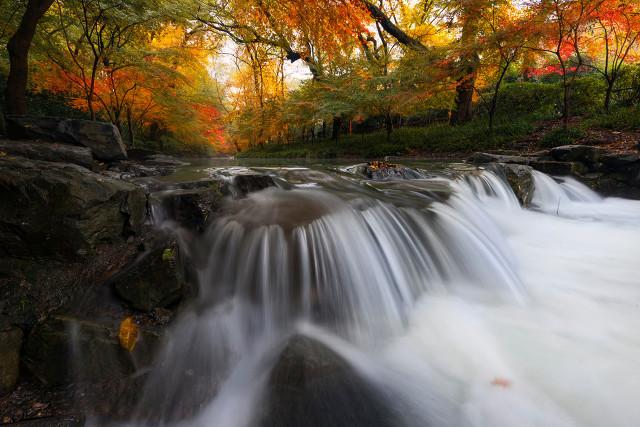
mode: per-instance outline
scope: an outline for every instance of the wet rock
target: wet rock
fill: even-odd
[[[107,161],[122,160],[127,158],[126,150],[119,131],[116,126],[110,123],[84,120],[47,117],[8,116],[6,120],[7,132],[11,138],[20,139],[36,139],[53,142],[58,142],[82,146],[89,148],[94,158],[100,160]]]
[[[202,188],[186,189],[168,190],[152,193],[149,198],[149,202],[153,208],[154,213],[154,217],[157,221],[170,220],[188,229],[200,232],[204,230],[213,212],[217,210],[220,206],[222,201],[224,188],[222,183],[216,182],[212,182],[207,186]]]
[[[171,167],[185,166],[189,165],[189,163],[181,160],[173,156],[168,155],[164,154],[154,154],[144,157],[144,163],[148,165],[159,166],[173,166]]]
[[[492,154],[488,153],[476,152],[471,155],[467,160],[470,163],[478,165],[482,164],[493,163],[523,164],[528,164],[531,159],[529,157],[512,155]]]
[[[605,170],[612,171],[630,168],[640,164],[640,156],[636,154],[632,153],[606,153],[601,156],[600,160]]]
[[[158,167],[135,162],[129,161],[120,161],[110,165],[108,169],[102,173],[104,174],[117,179],[128,180],[132,180],[136,178],[163,176],[171,174],[174,170],[174,168],[170,168]]]
[[[550,161],[534,161],[529,163],[531,167],[541,172],[551,175],[561,176],[576,175],[586,172],[587,168],[582,164],[578,162]]]
[[[551,149],[551,155],[554,160],[565,162],[580,162],[588,165],[596,163],[599,159],[602,153],[602,150],[596,147],[585,145],[564,145],[566,146],[561,146]]]
[[[24,347],[22,361],[31,374],[45,385],[52,386],[65,384],[76,381],[106,381],[129,376],[137,370],[150,365],[159,342],[160,336],[158,332],[145,328],[140,328],[137,343],[131,353],[121,346],[118,339],[119,320],[92,321],[65,316],[55,316],[37,325],[29,334]]]
[[[64,144],[42,142],[8,141],[0,141],[0,152],[36,160],[41,160],[55,162],[72,163],[90,169],[94,167],[94,161],[91,152],[88,148]]]
[[[376,162],[365,163],[346,168],[346,171],[353,174],[367,179],[378,180],[403,179],[418,179],[423,177],[417,171],[397,164],[376,161]]]
[[[524,207],[528,207],[532,201],[534,190],[534,181],[531,167],[524,165],[499,163],[494,166],[500,173],[504,175],[507,181],[513,190],[520,203]]]
[[[16,384],[19,374],[19,367],[20,351],[22,346],[23,334],[21,329],[13,327],[3,328],[0,324],[0,396],[12,390]]]
[[[85,420],[84,416],[78,415],[68,415],[70,416],[48,417],[26,420],[10,424],[6,427],[81,427],[85,426]]]
[[[149,243],[147,248],[134,260],[123,268],[109,280],[118,296],[125,301],[132,307],[139,310],[150,312],[154,309],[168,306],[180,300],[186,285],[185,275],[182,271],[179,256],[179,250],[176,242],[166,239],[159,239]]]
[[[340,356],[322,343],[307,337],[299,335],[289,339],[268,379],[266,397],[259,425],[287,427],[300,426],[391,426],[399,425],[399,420],[387,401]]]
[[[79,166],[71,164],[36,161],[18,157],[5,156],[0,158],[0,255],[16,257],[45,257],[66,258],[86,255],[100,242],[116,241],[139,227],[145,219],[146,199],[144,192],[138,187],[97,174]]]
[[[229,192],[235,197],[242,197],[252,192],[256,192],[276,185],[272,177],[267,175],[251,174],[243,174],[232,177],[231,184],[229,187]]]

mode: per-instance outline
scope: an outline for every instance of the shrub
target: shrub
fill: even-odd
[[[578,78],[574,81],[569,93],[570,99],[569,98],[570,115],[580,115],[599,113],[603,108],[606,89],[606,84],[601,76],[593,74]]]
[[[632,107],[630,108],[620,108],[614,109],[610,114],[601,114],[588,120],[587,125],[591,127],[616,130],[636,130],[640,129],[640,108],[636,107]]]
[[[561,92],[558,84],[552,84],[525,82],[513,83],[505,84],[499,93],[497,115],[510,117],[523,115],[536,114],[546,116],[556,115],[559,109],[559,104],[561,97]]]
[[[580,139],[585,136],[585,132],[578,128],[557,128],[552,130],[545,134],[540,143],[541,146],[545,148],[552,148],[558,146],[566,145],[570,145],[576,143]]]

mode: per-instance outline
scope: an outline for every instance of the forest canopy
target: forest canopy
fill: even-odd
[[[395,129],[407,126],[455,126],[479,119],[490,133],[499,121],[530,114],[561,118],[566,125],[572,116],[637,105],[640,98],[640,3],[630,0],[163,0],[0,0],[0,46],[0,74],[6,114],[66,115],[113,122],[120,130],[129,146],[217,153],[237,153],[253,147],[340,138],[340,134],[385,132],[388,142]]]

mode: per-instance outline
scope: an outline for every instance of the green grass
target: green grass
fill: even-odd
[[[387,137],[384,130],[363,135],[359,134],[343,135],[337,143],[331,139],[313,143],[271,144],[255,148],[239,153],[237,157],[248,158],[346,158],[350,157],[367,158],[380,158],[386,156],[397,156],[427,153],[463,153],[474,151],[504,148],[507,144],[530,133],[534,130],[533,118],[500,122],[496,124],[493,133],[489,133],[486,121],[481,119],[461,126],[452,127],[446,124],[440,124],[427,127],[407,127],[394,130],[391,136],[391,141],[387,143]]]
[[[560,128],[554,129],[545,134],[540,142],[540,146],[546,148],[551,148],[559,146],[575,144],[579,139],[583,138],[586,134],[581,128],[573,127],[569,127],[567,128]]]
[[[583,123],[583,127],[590,128],[597,128],[613,130],[640,130],[640,108],[636,107],[629,108],[618,108],[613,110],[607,114],[600,114],[586,119]]]

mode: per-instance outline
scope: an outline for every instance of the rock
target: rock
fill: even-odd
[[[40,117],[18,116],[6,115],[6,128],[7,134],[10,138],[19,139],[23,139],[42,140],[52,142],[68,142],[63,134],[58,131],[58,125],[63,119],[52,117]]]
[[[140,227],[146,216],[146,197],[143,190],[133,185],[99,175],[77,165],[30,160],[18,157],[0,157],[0,256],[44,258],[48,257],[63,258],[82,256],[90,252],[100,242],[116,241]]]
[[[213,212],[217,210],[220,206],[223,195],[223,183],[219,182],[213,182],[203,188],[168,190],[152,193],[149,198],[149,202],[152,207],[155,221],[171,220],[188,229],[200,232],[204,230]]]
[[[23,336],[22,330],[14,327],[0,329],[0,396],[12,390],[16,384],[19,374],[19,369],[20,351],[22,346]]]
[[[415,170],[400,165],[383,162],[371,162],[352,166],[345,169],[346,172],[368,179],[377,180],[402,179],[419,179],[424,177]]]
[[[93,168],[94,162],[91,152],[88,148],[56,143],[40,142],[12,141],[0,141],[0,152],[36,160],[41,160],[55,162],[71,163],[82,166],[89,169]]]
[[[85,427],[85,417],[81,415],[66,415],[68,416],[52,417],[47,417],[21,421],[7,425],[9,427]]]
[[[90,149],[94,158],[105,161],[123,160],[127,158],[126,150],[119,131],[116,126],[110,123],[84,120],[47,117],[8,116],[6,120],[7,132],[11,138],[20,139],[37,139],[52,142],[58,142],[83,146]]]
[[[269,377],[259,425],[285,427],[292,426],[399,426],[399,419],[382,395],[356,372],[344,359],[322,343],[307,337],[299,335],[289,339]]]
[[[493,154],[477,152],[470,156],[467,160],[470,163],[478,165],[482,164],[493,163],[525,164],[528,164],[532,159],[528,157],[523,156],[509,155]]]
[[[632,153],[607,153],[600,156],[600,161],[605,169],[610,171],[624,169],[640,164],[640,156],[636,154]]]
[[[585,145],[566,145],[564,146],[559,146],[551,149],[551,155],[556,161],[571,162],[580,162],[588,165],[596,163],[602,154],[602,150],[596,147]]]
[[[117,161],[119,162],[112,163],[107,170],[103,172],[103,174],[118,179],[126,180],[130,181],[136,178],[163,176],[171,174],[175,169],[172,167],[160,167],[129,161]]]
[[[550,175],[563,176],[580,174],[587,171],[585,166],[580,163],[576,162],[552,161],[534,161],[530,162],[530,166],[539,171]]]
[[[14,427],[81,427],[85,426],[85,420],[84,416],[63,416],[59,417],[48,417],[29,420],[22,421],[10,424],[9,427],[13,426]]]
[[[525,165],[497,163],[495,167],[498,171],[504,175],[507,181],[513,190],[520,203],[524,207],[528,207],[532,201],[534,190],[534,181],[531,167]]]
[[[82,120],[70,120],[62,120],[58,126],[58,131],[62,133],[67,141],[75,144],[84,146],[90,149],[94,157],[99,160],[108,161],[122,160],[127,159],[127,153],[119,131],[117,127],[110,123]]]
[[[153,154],[145,157],[144,163],[148,165],[159,166],[170,166],[175,167],[182,166],[186,166],[190,164],[170,155],[162,154]]]
[[[156,308],[162,308],[176,302],[182,297],[186,282],[185,275],[181,272],[178,247],[176,243],[167,239],[159,239],[150,243],[146,249],[133,261],[124,267],[109,280],[118,296],[128,303],[133,308],[144,311],[149,312]]]
[[[248,193],[260,191],[267,188],[275,186],[275,183],[272,177],[267,175],[249,174],[242,174],[240,175],[236,175],[232,177],[231,184],[228,189],[231,194],[235,197],[242,197],[247,195]]]
[[[121,346],[118,339],[119,321],[115,320],[99,322],[73,318],[68,316],[55,316],[37,325],[28,336],[24,347],[22,360],[27,369],[43,384],[49,386],[61,385],[76,381],[108,381],[132,375],[138,369],[150,366],[160,339],[159,333],[140,326],[137,342],[131,353]]]

